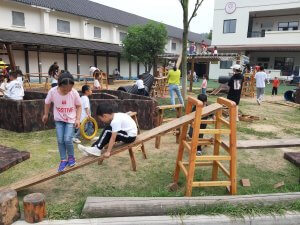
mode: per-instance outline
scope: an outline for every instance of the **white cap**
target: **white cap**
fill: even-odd
[[[229,68],[241,71],[242,70],[241,65],[237,64],[236,64],[231,67]]]

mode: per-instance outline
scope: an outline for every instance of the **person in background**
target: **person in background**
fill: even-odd
[[[100,77],[100,73],[99,71],[95,71],[94,73],[94,77],[93,90],[101,90]]]
[[[58,147],[61,161],[58,168],[58,172],[64,171],[67,166],[73,167],[76,163],[74,155],[74,148],[72,140],[74,136],[74,127],[78,129],[80,125],[81,109],[81,100],[78,92],[73,88],[74,84],[74,77],[68,72],[64,72],[66,73],[61,74],[58,80],[58,86],[50,89],[45,100],[44,113],[42,120],[45,125],[47,122],[51,103],[53,103],[53,110],[56,132]]]
[[[51,82],[51,86],[52,88],[56,86],[57,86],[58,78],[60,71],[59,72],[59,67],[57,63],[58,62],[55,62],[49,67],[48,74],[50,77],[51,78],[52,78]]]
[[[240,100],[243,82],[243,78],[241,65],[235,64],[237,65],[235,65],[231,67],[233,70],[233,75],[230,79],[228,83],[229,89],[228,96],[227,94],[227,99],[228,99],[235,102],[236,104],[236,112],[237,116],[236,120],[239,121],[238,112],[238,107]]]
[[[168,80],[169,90],[171,100],[171,104],[174,105],[175,105],[175,97],[174,92],[176,93],[179,99],[181,105],[182,104],[184,107],[184,103],[179,86],[180,84],[181,71],[178,69],[181,63],[182,55],[180,55],[175,66],[170,70],[169,69],[167,80]]]
[[[194,82],[198,82],[198,77],[196,73],[196,71],[194,71],[193,74],[193,80]]]
[[[0,73],[1,72],[5,69],[6,69],[6,63],[2,60],[4,59],[0,58],[0,71],[1,69]]]
[[[200,45],[201,51],[201,53],[206,53],[207,51],[207,45],[204,40],[202,40]]]
[[[16,71],[14,71],[9,74],[9,80],[8,84],[6,79],[4,82],[1,86],[1,90],[4,94],[4,98],[6,98],[14,100],[23,100],[24,95],[24,91],[22,83],[21,84],[17,78],[22,74],[20,70]]]
[[[207,75],[205,75],[204,74],[203,79],[201,86],[201,90],[202,94],[206,95],[207,85]]]
[[[279,77],[275,77],[273,81],[272,87],[273,85],[272,92],[272,96],[277,95],[278,91],[278,88],[280,84],[280,82],[278,78]]]
[[[270,84],[271,75],[271,71],[267,71],[269,72],[265,74],[267,75],[266,78],[267,84]]]
[[[255,76],[256,82],[257,98],[257,103],[260,105],[263,100],[265,86],[265,82],[267,78],[267,74],[264,71],[264,67],[262,66],[260,66],[257,68],[258,72],[256,72]]]
[[[136,84],[138,88],[137,94],[140,95],[145,96],[145,89],[143,79],[143,75],[138,75],[138,81],[137,79]]]
[[[97,67],[93,66],[90,66],[89,69],[90,75],[94,77],[96,72],[100,72],[100,71]]]
[[[89,96],[93,95],[92,94],[92,91],[89,85],[83,85],[82,87],[81,106],[81,112],[80,123],[81,123],[87,118],[91,118],[91,114]],[[73,142],[79,144],[81,143],[80,138],[80,129],[75,129],[75,134],[73,140]],[[91,133],[93,128],[91,123],[86,123],[85,131],[89,134]]]
[[[214,56],[218,55],[218,53],[217,46],[214,46],[213,53]]]

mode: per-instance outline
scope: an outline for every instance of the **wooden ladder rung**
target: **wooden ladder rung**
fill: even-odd
[[[202,134],[229,134],[232,132],[228,129],[199,129],[199,133]]]
[[[212,166],[213,164],[213,162],[195,162],[195,166]],[[189,164],[189,162],[183,162],[183,165],[188,166]]]
[[[201,124],[215,124],[216,122],[216,120],[201,120]]]
[[[196,160],[201,161],[208,161],[212,160],[215,161],[224,160],[229,161],[231,160],[231,156],[214,155],[213,155],[206,155],[202,156],[196,156]]]
[[[204,187],[219,186],[231,186],[231,182],[229,181],[202,181],[200,182],[193,182],[192,185],[194,187]]]

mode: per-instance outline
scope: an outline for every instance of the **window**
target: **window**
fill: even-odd
[[[223,33],[235,33],[236,31],[236,19],[231,19],[233,20],[224,20],[223,29]]]
[[[283,31],[294,30],[298,30],[299,22],[295,22],[295,21],[293,22],[279,22],[278,25],[278,31]]]
[[[70,22],[68,21],[61,20],[57,19],[57,32],[68,33],[70,33]]]
[[[282,71],[282,75],[284,76],[288,76],[292,74],[294,66],[294,58],[288,57],[275,57],[274,69],[277,69]]]
[[[233,64],[233,62],[231,61],[220,61],[220,69],[230,69],[230,68]]]
[[[97,27],[94,27],[94,38],[101,38],[101,28]]]
[[[12,24],[16,26],[20,26],[24,27],[25,25],[25,18],[24,13],[20,12],[12,11]]]
[[[124,32],[120,32],[120,42],[122,42],[125,38],[127,35],[128,34]]]
[[[176,43],[174,42],[172,42],[172,50],[175,51],[176,51]]]

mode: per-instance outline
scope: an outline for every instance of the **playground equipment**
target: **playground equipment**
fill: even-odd
[[[182,111],[183,105],[179,104],[176,105],[166,105],[158,106],[158,126],[165,122],[168,122],[173,120],[176,118],[169,118],[165,119],[164,116],[165,109],[166,110],[171,110],[169,109],[176,110],[176,117],[178,118],[182,116]],[[159,149],[160,148],[161,140],[161,136],[157,136],[156,139],[155,144],[155,148]],[[175,133],[176,137],[176,143],[179,143],[180,131],[180,129],[177,129],[173,131]]]
[[[80,127],[80,133],[83,138],[87,140],[89,140],[93,139],[96,135],[98,130],[98,126],[97,122],[94,118],[90,117],[89,119],[88,117],[86,118],[81,122]],[[92,126],[93,130],[93,132],[91,133],[87,133],[89,132],[86,132],[90,130],[87,130],[87,126]]]
[[[154,79],[153,75],[152,75],[148,73],[144,73],[143,75],[142,73],[143,79],[145,90],[149,95],[151,91],[153,85]],[[132,94],[137,94],[138,89],[137,85],[133,84],[135,85],[127,86],[122,86],[117,89],[120,91],[126,92]]]
[[[164,77],[155,77],[154,80],[154,84],[150,92],[150,96],[155,98],[159,96],[163,98],[166,94],[168,89],[168,81],[167,76],[162,76]]]
[[[193,130],[193,135],[190,141],[187,140],[188,125],[187,123],[183,125],[178,152],[175,171],[173,180],[174,180],[173,186],[178,184],[180,170],[182,170],[186,178],[186,196],[191,196],[193,187],[225,186],[229,188],[232,195],[237,193],[236,168],[236,105],[231,101],[224,98],[218,98],[217,103],[228,108],[229,110],[229,121],[225,120],[222,115],[223,108],[216,109],[215,114],[215,120],[201,120],[203,107],[202,102],[194,98],[189,97],[186,110],[186,114],[191,114],[193,106],[196,106],[196,110],[194,120],[192,124]],[[213,151],[213,155],[196,156],[196,150],[198,145],[210,145],[211,141],[207,139],[199,139],[199,134],[214,134]],[[212,181],[194,181],[195,170],[195,166],[212,166]],[[217,181],[219,168],[230,180],[221,181]],[[201,123],[211,124],[215,125],[215,129],[199,129]],[[225,144],[221,139],[221,135],[229,135],[229,145]],[[183,161],[183,156],[184,150],[187,150],[189,159],[187,163]],[[219,161],[229,161],[229,171],[223,164]],[[222,147],[229,155],[220,155],[220,147]],[[226,125],[226,129],[221,127]]]
[[[245,73],[244,75],[244,79],[243,83],[241,96],[244,97],[249,97],[254,98],[255,96],[256,83],[255,76],[255,72],[251,73],[253,74],[249,73]]]
[[[118,154],[122,152],[130,149],[158,136],[166,133],[177,128],[179,128],[185,124],[189,123],[195,119],[195,112],[191,113],[157,127],[151,130],[146,131],[138,135],[135,142],[128,144],[124,144],[114,147],[111,153],[111,156]],[[72,167],[68,167],[67,169],[60,173],[58,173],[56,168],[54,168],[42,173],[24,180],[17,182],[8,186],[9,187],[18,191],[36,184],[41,183],[54,178],[73,171],[93,163],[100,161],[100,162],[104,160],[104,156],[95,157],[93,156],[86,156],[77,160],[76,165]],[[208,106],[202,109],[202,117],[208,116],[212,114],[217,110],[223,107],[220,103],[216,103]],[[6,186],[1,189],[7,188]]]

